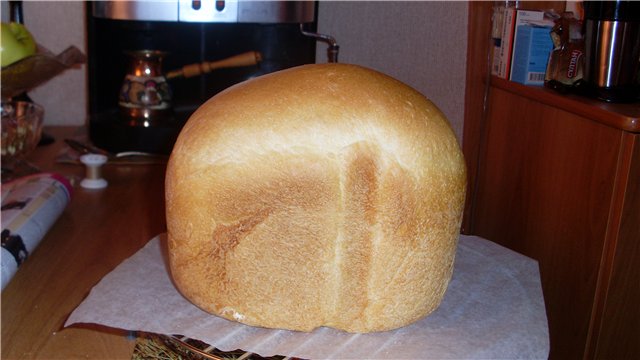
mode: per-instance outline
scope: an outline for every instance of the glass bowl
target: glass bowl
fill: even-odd
[[[40,140],[42,133],[42,129],[44,110],[40,105],[34,103],[22,101],[8,101],[2,103],[1,154],[1,158],[4,166],[5,162],[10,163],[16,160],[21,160],[35,148]]]
[[[42,130],[44,111],[42,106],[30,102],[20,101],[8,101],[2,103],[1,152],[2,183],[16,178],[38,172],[40,170],[23,159],[36,147],[39,142],[42,135]]]

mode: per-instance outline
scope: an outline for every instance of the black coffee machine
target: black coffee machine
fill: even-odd
[[[110,1],[90,2],[87,6],[89,94],[89,120],[90,138],[95,145],[114,152],[133,150],[166,154],[170,152],[180,130],[193,111],[209,98],[228,87],[253,77],[294,66],[315,62],[316,40],[327,41],[335,54],[337,47],[332,37],[316,33],[317,15],[317,3],[308,1],[281,1],[147,0],[143,1]],[[155,71],[154,76],[177,71],[188,65],[214,63],[241,54],[255,54],[255,62],[217,69],[201,75],[189,77],[180,76],[167,80],[162,88],[154,81],[135,82],[128,80],[149,71]],[[153,96],[161,100],[164,95],[169,99],[162,110],[133,111],[128,95],[147,101],[149,94],[137,96],[150,84],[155,84]],[[156,56],[151,68],[145,62]],[[202,66],[192,65],[202,70]]]

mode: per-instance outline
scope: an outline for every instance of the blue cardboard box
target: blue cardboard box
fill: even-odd
[[[544,84],[545,74],[550,53],[553,48],[553,44],[550,35],[551,27],[528,24],[517,26],[514,42],[510,80],[516,82],[529,85],[540,85]]]

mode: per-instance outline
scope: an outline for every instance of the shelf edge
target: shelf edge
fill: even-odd
[[[621,130],[634,133],[640,133],[640,103],[622,104],[615,104],[572,94],[561,94],[551,89],[541,86],[528,86],[492,76],[491,79],[491,86],[554,107],[585,117],[592,119],[608,126],[614,127]]]

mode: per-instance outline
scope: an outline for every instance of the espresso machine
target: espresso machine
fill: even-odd
[[[146,0],[142,1],[104,1],[88,3],[86,16],[88,36],[89,136],[94,145],[113,152],[138,151],[166,154],[170,152],[180,130],[191,114],[204,102],[219,92],[235,84],[257,76],[296,66],[315,62],[316,41],[328,42],[329,61],[336,61],[338,47],[331,36],[316,33],[317,15],[317,2],[308,1],[182,0]]]

